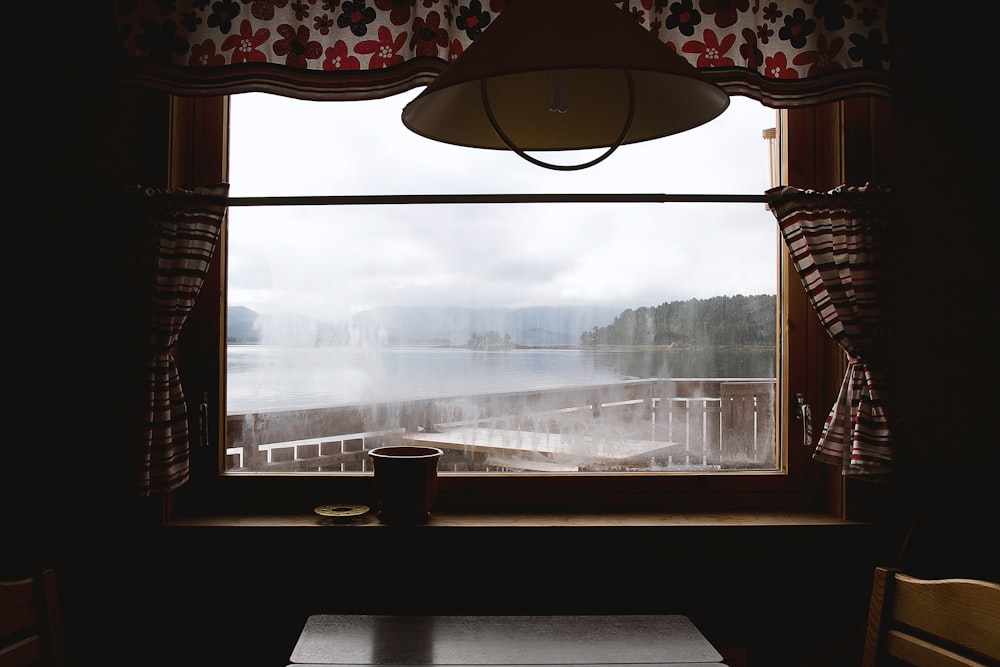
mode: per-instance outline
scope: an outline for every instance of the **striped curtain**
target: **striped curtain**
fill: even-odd
[[[843,474],[874,480],[892,473],[894,456],[890,435],[885,379],[886,351],[890,312],[886,297],[887,277],[886,256],[892,217],[891,193],[884,185],[868,184],[862,187],[841,186],[825,193],[784,186],[773,188],[766,193],[770,208],[777,219],[782,236],[810,300],[827,332],[847,353],[847,370],[836,401],[828,415],[817,443],[813,444],[808,410],[804,410],[806,446],[815,446],[814,459],[841,466]]]
[[[228,183],[188,190],[165,190],[135,186],[124,192],[124,220],[128,230],[136,234],[136,246],[133,253],[136,309],[141,315],[139,336],[143,387],[137,416],[140,435],[137,444],[138,467],[136,481],[139,494],[147,496],[172,490],[187,482],[189,475],[189,430],[187,406],[175,358],[176,345],[184,324],[198,297],[217,246],[228,204]]]

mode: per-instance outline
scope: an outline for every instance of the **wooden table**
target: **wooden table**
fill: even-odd
[[[290,657],[292,665],[503,665],[534,666],[578,665],[597,666],[723,667],[722,657],[686,616],[676,615],[462,616],[322,615],[315,615],[308,618]]]
[[[402,438],[410,443],[485,454],[492,465],[546,471],[578,471],[581,465],[603,468],[633,465],[648,466],[654,457],[667,457],[679,443],[673,442],[587,435],[567,435],[540,432],[483,427],[462,427],[436,432],[407,433]]]

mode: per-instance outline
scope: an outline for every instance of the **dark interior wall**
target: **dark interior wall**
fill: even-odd
[[[550,531],[534,529],[488,531],[482,535],[432,530],[411,535],[372,530],[348,541],[337,532],[187,529],[147,532],[139,518],[143,509],[130,495],[129,459],[118,455],[129,441],[124,418],[132,397],[118,361],[128,342],[121,325],[128,257],[108,206],[123,184],[163,184],[166,109],[158,93],[123,93],[114,86],[113,48],[100,58],[110,66],[87,71],[62,52],[38,61],[56,73],[32,104],[13,104],[8,192],[26,198],[28,207],[9,205],[6,243],[13,350],[10,366],[12,433],[3,446],[5,540],[5,572],[39,562],[54,563],[66,573],[67,625],[79,651],[130,665],[140,649],[146,664],[187,664],[191,654],[242,658],[239,664],[280,667],[306,614],[315,612],[432,610],[444,613],[686,612],[721,646],[753,646],[754,667],[803,667],[790,656],[816,655],[840,642],[863,614],[871,565],[893,553],[884,534],[806,529]],[[986,123],[969,122],[970,107],[951,66],[923,47],[919,13],[900,2],[894,37],[905,50],[898,63],[895,183],[902,207],[894,260],[895,331],[891,367],[895,417],[908,468],[899,500],[920,513],[903,562],[928,575],[978,576],[1000,580],[989,542],[995,529],[996,432],[990,422],[992,391],[981,389],[994,368],[996,300],[985,272],[991,266],[986,225],[997,218],[989,203]],[[66,39],[109,34],[109,25],[94,20],[88,31],[75,24]],[[94,617],[95,599],[112,602],[112,619]],[[818,554],[829,551],[842,568],[831,576]],[[103,635],[100,648],[85,641],[82,633],[95,628]],[[114,650],[106,642],[108,623],[116,629]],[[403,578],[414,567],[423,578]]]
[[[892,290],[895,322],[890,372],[898,449],[906,469],[899,492],[917,518],[904,564],[932,576],[976,576],[998,580],[1000,563],[988,542],[995,529],[1000,504],[995,477],[998,466],[998,439],[991,421],[996,356],[997,300],[988,272],[992,270],[994,249],[985,239],[997,217],[991,202],[995,158],[990,155],[997,129],[976,119],[980,115],[969,103],[968,80],[954,74],[962,66],[951,52],[931,47],[926,15],[919,3],[896,2],[891,5],[892,38],[899,55],[894,63],[896,124],[895,187],[901,209],[896,229]],[[979,62],[986,45],[970,43],[960,62]]]
[[[433,614],[528,614],[673,613],[687,615],[718,648],[746,648],[752,665],[763,667],[806,667],[809,659],[846,647],[828,666],[857,664],[857,632],[864,620],[878,528],[862,527],[815,528],[697,527],[662,530],[647,528],[579,529],[547,528],[459,529],[432,527],[385,529],[379,527],[328,526],[295,528],[173,528],[136,536],[140,549],[118,569],[132,582],[119,597],[121,608],[142,611],[120,617],[117,650],[141,655],[145,646],[157,646],[145,665],[177,665],[194,651],[207,664],[283,667],[307,616],[312,613]],[[833,573],[816,563],[820,551],[841,566]]]

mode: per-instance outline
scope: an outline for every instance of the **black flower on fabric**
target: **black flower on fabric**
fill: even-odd
[[[323,14],[323,15],[316,17],[313,22],[314,29],[322,35],[329,35],[332,28],[333,28],[334,22],[327,14]]]
[[[765,24],[757,26],[756,34],[758,42],[765,45],[769,43],[770,38],[774,36],[774,30]]]
[[[201,24],[203,19],[195,12],[188,12],[181,15],[181,22],[188,31],[189,32],[194,32],[199,24]]]
[[[757,35],[754,31],[748,28],[744,28],[741,32],[744,41],[739,48],[739,52],[744,61],[746,67],[757,68],[764,62],[764,56],[762,52],[758,47]]]
[[[137,10],[138,0],[118,0],[117,8],[120,15],[125,16],[133,13]]]
[[[749,0],[700,0],[699,7],[704,15],[714,15],[715,25],[720,28],[726,28],[735,24],[738,20],[740,12],[746,12],[749,8]]]
[[[774,23],[784,14],[777,6],[778,3],[772,2],[761,8],[761,14],[764,20]]]
[[[858,15],[859,18],[866,27],[871,27],[875,22],[879,21],[880,15],[878,9],[872,8],[864,8]]]
[[[160,25],[148,20],[141,20],[140,25],[141,30],[136,36],[136,42],[137,46],[150,54],[150,59],[156,62],[171,62],[173,55],[185,55],[190,47],[187,40],[177,35],[177,24],[169,20]]]
[[[851,34],[848,39],[855,45],[848,50],[848,54],[852,61],[861,62],[864,69],[883,70],[883,61],[889,59],[889,45],[883,41],[883,36],[881,30],[871,30],[867,39],[859,34]]]
[[[275,15],[275,8],[282,8],[287,4],[288,0],[243,0],[244,4],[251,4],[251,15],[255,18],[265,21],[269,21],[273,19]]]
[[[468,7],[463,6],[459,8],[459,14],[455,18],[456,27],[465,32],[469,39],[474,40],[489,24],[491,17],[489,13],[483,10],[480,0],[471,0]]]
[[[241,10],[239,5],[235,2],[225,0],[212,3],[212,11],[207,20],[208,27],[218,27],[223,34],[228,34],[232,28],[232,21],[239,15]]]
[[[291,7],[295,14],[296,20],[304,21],[310,16],[310,6],[302,2],[293,2]]]
[[[695,31],[695,26],[701,23],[702,17],[699,11],[695,10],[693,6],[693,0],[679,0],[681,1],[671,3],[669,9],[669,14],[664,21],[664,25],[669,29],[676,29],[683,35],[687,37],[693,36]]]
[[[133,28],[133,23],[129,22],[124,22],[119,28],[118,33],[119,45],[117,51],[123,57],[128,57],[128,53],[124,45],[132,34]]]
[[[844,28],[847,19],[853,18],[854,12],[853,8],[847,4],[846,0],[817,0],[814,11],[817,18],[822,19],[827,30],[838,30]]]
[[[342,4],[341,8],[342,12],[337,18],[337,24],[339,28],[350,28],[351,32],[356,36],[363,36],[367,34],[367,25],[375,21],[376,13],[374,9],[366,6],[365,0],[350,0]]]
[[[807,37],[815,31],[816,27],[816,22],[806,16],[803,9],[797,8],[790,15],[786,15],[784,19],[784,26],[778,30],[778,34],[779,38],[788,42],[796,49],[801,49],[805,47],[807,41]]]
[[[389,13],[390,22],[394,25],[403,25],[409,23],[413,4],[413,0],[375,0],[375,5],[378,10]]]

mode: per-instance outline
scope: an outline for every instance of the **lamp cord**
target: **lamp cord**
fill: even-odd
[[[591,161],[576,165],[560,165],[545,162],[529,155],[523,150],[516,146],[513,142],[500,127],[494,115],[489,99],[487,87],[487,79],[482,79],[480,83],[482,102],[487,115],[493,129],[508,148],[524,159],[538,166],[554,170],[565,171],[579,170],[593,166],[610,156],[624,141],[632,125],[634,116],[635,100],[634,84],[631,71],[625,69],[625,73],[629,96],[629,107],[625,124],[619,136],[606,152]]]

